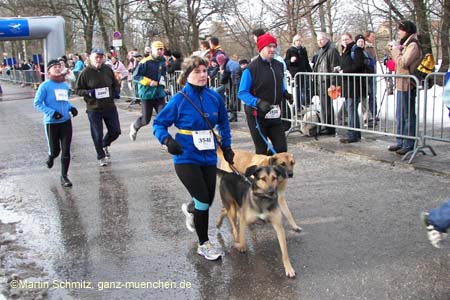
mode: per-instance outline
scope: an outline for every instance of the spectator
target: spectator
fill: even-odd
[[[283,70],[283,65],[278,61],[274,59],[275,53],[277,46],[277,41],[271,34],[266,33],[261,35],[257,39],[257,46],[259,53],[259,57],[251,62],[243,73],[239,88],[238,96],[245,104],[245,111],[249,128],[255,148],[256,154],[272,155],[274,151],[278,153],[287,151],[287,144],[283,124],[281,120],[283,98],[293,99],[288,96],[283,80],[284,75]],[[269,138],[273,146],[274,150],[268,150],[269,146],[265,141]],[[256,128],[258,123],[260,131]]]
[[[207,84],[211,87],[216,87],[218,86],[218,82],[217,81],[220,68],[215,58],[214,58],[210,60],[207,72],[208,74],[208,78],[209,84]]]
[[[297,87],[298,87],[297,94],[297,104],[300,108],[300,105],[310,105],[309,88],[309,80],[308,76],[303,75],[295,77],[298,72],[313,72],[309,63],[308,56],[306,48],[301,45],[301,39],[300,35],[295,35],[293,38],[293,43],[291,47],[286,50],[285,61],[287,68],[293,79],[295,78]]]
[[[169,66],[168,66],[166,71],[167,71],[168,74],[172,74],[176,71],[180,71],[182,66],[183,60],[182,55],[179,51],[175,50],[172,53],[172,61]]]
[[[65,81],[65,75],[61,73],[62,67],[58,60],[50,60],[47,65],[48,80],[40,84],[34,99],[34,107],[38,110],[44,113],[44,123],[49,152],[46,164],[47,168],[52,168],[54,164],[54,159],[61,153],[61,185],[65,187],[71,187],[72,183],[68,178],[68,173],[70,162],[70,149],[72,137],[72,130],[71,117],[77,116],[78,112],[76,108],[69,101],[69,96],[70,92],[69,87]]]
[[[210,60],[210,46],[208,41],[200,41],[199,48],[201,53],[200,56],[209,60]]]
[[[138,84],[138,96],[141,100],[141,116],[130,125],[130,129],[129,136],[132,141],[135,141],[138,132],[140,128],[149,124],[154,109],[158,113],[162,110],[165,104],[165,98],[166,94],[165,87],[165,81],[166,71],[165,60],[163,56],[164,50],[164,44],[160,41],[154,41],[151,45],[151,55],[141,61],[133,73],[133,81]]]
[[[164,109],[156,116],[153,124],[154,134],[161,144],[166,144],[169,153],[173,155],[173,162],[175,166],[175,172],[192,197],[192,201],[182,205],[182,210],[186,217],[186,225],[189,231],[197,233],[199,243],[196,252],[208,260],[216,260],[223,255],[222,251],[216,248],[210,243],[208,234],[209,210],[214,198],[216,183],[216,171],[217,159],[215,139],[211,128],[217,126],[221,138],[220,143],[226,161],[232,164],[234,155],[231,146],[231,133],[226,111],[223,101],[217,93],[207,87],[207,71],[208,61],[198,56],[191,56],[183,63],[183,71],[180,77],[179,83],[186,86],[180,92],[173,96]],[[179,129],[174,139],[169,133],[167,128],[174,125]]]
[[[450,227],[450,200],[448,200],[440,205],[440,206],[430,210],[427,212],[422,213],[422,220],[426,227],[427,231],[427,235],[430,242],[433,246],[437,248],[443,248],[449,246],[444,244],[447,237],[448,237],[447,232]]]
[[[366,94],[366,82],[365,78],[349,76],[340,77],[342,84],[342,96],[346,98],[345,103],[349,117],[349,127],[352,128],[360,129],[360,121],[358,111],[358,107],[362,97]],[[357,35],[354,42],[349,32],[342,35],[341,41],[342,53],[340,68],[344,74],[347,73],[364,73],[365,69],[363,48],[365,44],[361,44],[362,48],[356,45],[356,41],[364,40],[363,35]],[[359,142],[361,138],[361,131],[351,130],[347,130],[347,137],[339,139],[341,143],[350,143]]]
[[[107,166],[111,157],[108,149],[112,142],[116,140],[121,133],[119,118],[117,109],[114,100],[120,98],[120,86],[115,77],[112,69],[104,64],[104,50],[99,48],[94,48],[90,54],[88,66],[81,72],[77,81],[75,90],[78,95],[83,96],[87,109],[88,118],[90,123],[91,133],[100,166]],[[107,132],[104,136],[103,129],[103,121],[107,128]]]
[[[313,72],[318,73],[329,73],[334,72],[334,68],[340,65],[340,57],[339,53],[335,47],[331,42],[327,33],[323,32],[319,32],[317,36],[317,42],[320,49],[316,61],[314,65]],[[332,100],[327,93],[327,88],[334,84],[334,79],[332,76],[324,75],[315,75],[314,80],[316,94],[319,95],[321,107],[321,122],[331,125],[334,125],[334,113]],[[326,135],[335,135],[335,127],[327,127],[320,133]]]
[[[210,61],[216,58],[218,54],[224,54],[225,56],[225,52],[224,52],[219,44],[219,39],[216,37],[211,37],[209,41],[210,49]]]
[[[370,127],[377,125],[378,120],[376,115],[378,110],[376,94],[377,88],[377,82],[376,77],[368,77],[368,100],[369,109],[367,119],[367,126]],[[374,74],[378,73],[377,72],[377,64],[378,60],[377,53],[375,46],[375,33],[372,31],[367,31],[365,34],[365,49],[370,56],[374,59],[375,63]]]
[[[230,122],[234,122],[237,121],[237,98],[231,95],[231,91],[238,83],[237,77],[237,73],[240,69],[238,62],[228,58],[223,54],[218,54],[216,57],[217,62],[220,67],[221,76],[220,81],[220,86],[216,90],[223,98],[225,103],[227,103],[227,108],[230,113]],[[229,90],[227,99],[225,99],[225,89],[228,87]]]
[[[402,20],[398,26],[398,33],[400,40],[398,45],[393,45],[391,51],[391,55],[396,65],[396,74],[403,75],[412,75],[411,72],[417,68],[421,61],[421,52],[419,44],[417,40],[417,29],[415,24],[408,20]],[[416,133],[416,118],[415,107],[417,88],[409,78],[396,77],[396,84],[397,94],[396,101],[396,135],[410,136],[414,137]],[[415,139],[396,137],[396,144],[389,147],[388,150],[393,151],[400,155],[404,155],[414,148]]]

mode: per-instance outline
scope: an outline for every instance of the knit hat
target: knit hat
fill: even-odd
[[[153,49],[157,49],[164,48],[164,44],[160,41],[155,41],[151,44],[151,48]]]
[[[365,39],[363,35],[359,34],[357,36],[356,34],[354,41],[356,42],[361,39],[365,41]]]
[[[216,60],[219,65],[223,65],[224,64],[226,60],[226,56],[223,54],[221,53],[216,56]]]
[[[246,59],[242,59],[238,61],[240,62],[239,63],[240,65],[244,64],[248,64],[248,60]]]
[[[57,65],[61,65],[60,64],[59,60],[54,59],[50,60],[47,64],[47,71],[53,66]]]
[[[415,24],[412,22],[408,20],[403,20],[399,23],[398,27],[399,29],[404,31],[410,34],[413,34],[417,32],[417,28]]]
[[[262,49],[272,43],[273,43],[276,45],[277,45],[277,41],[275,37],[274,37],[268,33],[264,33],[264,34],[258,37],[257,40],[257,44],[258,52],[261,52]]]

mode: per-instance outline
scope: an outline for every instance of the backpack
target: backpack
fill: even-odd
[[[419,80],[419,84],[423,86],[424,86],[424,82],[427,75],[435,71],[435,61],[434,57],[432,53],[424,53],[424,52],[420,44],[417,39],[412,39],[411,42],[416,42],[421,52],[421,61],[420,63],[411,75],[414,75]],[[433,82],[432,77],[429,77],[427,84],[428,84],[428,88],[432,88]]]
[[[363,52],[364,56],[364,59],[365,73],[375,73],[375,69],[376,65],[375,60],[365,49],[361,48]],[[351,51],[351,59],[354,60],[355,56],[354,52],[358,46],[356,44],[352,46]]]

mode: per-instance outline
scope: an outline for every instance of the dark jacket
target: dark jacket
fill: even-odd
[[[286,66],[292,77],[294,77],[296,73],[301,72],[312,72],[312,69],[309,63],[307,51],[305,47],[300,47],[298,48],[294,46],[292,46],[286,51],[285,60]],[[291,57],[296,57],[296,61],[295,62],[291,62]]]
[[[114,98],[114,92],[120,92],[120,86],[114,75],[113,70],[104,63],[99,69],[89,66],[83,69],[78,78],[75,89],[76,94],[83,96],[87,106],[87,111],[103,111],[111,109],[115,107]],[[97,99],[94,97],[89,96],[90,91],[99,88],[103,88],[108,87],[110,97],[101,99]]]
[[[340,65],[343,73],[365,73],[364,56],[363,49],[359,47],[355,47],[354,54],[354,59],[352,59],[351,54],[351,50],[355,43],[356,42],[351,42],[346,48],[341,57],[341,63]],[[354,77],[344,76],[339,79],[342,79],[341,84],[342,82],[341,90],[344,97],[353,99],[365,95],[366,89],[366,77]]]
[[[154,58],[151,56],[149,56],[140,61],[133,74],[133,81],[138,84],[138,97],[142,100],[150,100],[157,99],[165,97],[165,86],[160,83],[161,77],[166,75],[166,70],[165,61],[163,57],[159,58]],[[153,85],[156,80],[157,84]]]
[[[320,49],[318,53],[317,58],[314,65],[313,72],[320,73],[332,73],[334,68],[335,67],[340,65],[340,57],[339,53],[332,43],[329,41],[325,46]],[[315,79],[317,84],[321,83],[323,86],[322,88],[330,85],[334,78],[333,76],[316,76]]]

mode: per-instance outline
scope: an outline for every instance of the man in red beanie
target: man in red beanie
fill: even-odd
[[[283,80],[284,76],[283,65],[278,61],[274,59],[277,46],[277,39],[268,33],[265,33],[258,36],[257,41],[257,47],[259,52],[259,56],[251,62],[243,72],[239,88],[238,96],[245,104],[245,111],[248,125],[255,147],[255,152],[258,154],[272,155],[273,150],[277,153],[283,152],[287,152],[287,144],[283,125],[281,119],[283,106],[282,103],[284,99],[292,102],[292,96],[287,93]],[[273,146],[272,152],[266,142],[269,139]],[[256,128],[258,123],[260,131]]]

